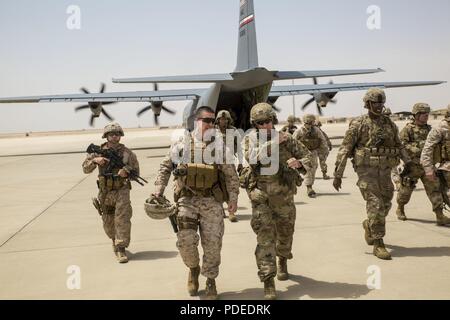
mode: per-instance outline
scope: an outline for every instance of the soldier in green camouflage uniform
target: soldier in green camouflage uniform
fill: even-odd
[[[420,162],[425,172],[425,180],[427,180],[431,183],[437,183],[438,178],[436,176],[437,172],[441,178],[441,183],[447,191],[445,196],[448,198],[449,195],[450,177],[450,105],[449,104],[445,119],[440,122],[438,126],[432,129],[429,133],[422,151]],[[450,225],[450,218],[444,215],[442,211],[436,210],[437,226],[446,226]],[[436,168],[435,164],[439,164],[439,167]]]
[[[369,113],[354,120],[347,131],[337,156],[333,185],[338,192],[342,184],[342,179],[348,157],[352,159],[353,165],[358,177],[357,184],[365,201],[368,219],[362,223],[365,230],[365,237],[367,244],[374,245],[373,254],[380,259],[389,260],[391,256],[384,246],[383,238],[385,234],[385,221],[390,209],[394,190],[391,178],[391,169],[397,165],[400,157],[408,167],[411,161],[399,138],[397,125],[388,117],[381,114],[386,100],[384,90],[373,88],[368,90],[364,97],[365,108],[369,109]]]
[[[289,134],[293,135],[294,133],[298,128],[299,127],[295,126],[296,118],[292,115],[290,115],[287,119],[288,124],[283,127],[282,126],[281,132],[289,133]]]
[[[217,113],[216,119],[216,129],[220,131],[223,136],[223,140],[226,146],[227,140],[227,133],[233,136],[233,146],[234,153],[238,161],[238,168],[237,166],[238,173],[242,168],[242,162],[241,153],[238,152],[238,145],[240,142],[240,136],[238,131],[233,125],[233,120],[230,113],[226,110],[222,110]],[[238,220],[237,215],[233,212],[229,213],[228,217],[231,222],[237,222]]]
[[[244,156],[249,165],[244,168],[240,176],[241,186],[246,189],[252,204],[252,215],[251,226],[257,237],[257,245],[255,253],[259,278],[264,284],[265,299],[276,299],[274,278],[276,274],[279,281],[288,280],[287,260],[292,258],[292,245],[296,214],[296,210],[294,202],[294,196],[297,186],[301,185],[302,180],[300,173],[306,173],[305,169],[309,169],[311,153],[288,133],[276,133],[273,125],[276,121],[276,116],[269,104],[261,103],[254,106],[251,110],[250,120],[254,128],[244,137],[243,144]],[[273,165],[274,160],[279,162],[272,174],[266,174],[264,170]],[[261,136],[267,134],[267,141],[261,141]],[[270,163],[266,160],[273,155]],[[276,259],[278,255],[278,272]]]
[[[399,220],[407,220],[404,209],[406,204],[410,201],[413,192],[419,179],[422,181],[427,195],[431,202],[433,211],[439,216],[443,214],[444,201],[441,193],[439,181],[426,179],[424,170],[420,163],[420,158],[427,136],[431,130],[431,126],[427,124],[430,111],[430,105],[423,103],[418,103],[413,106],[412,112],[414,116],[414,120],[406,125],[404,129],[400,133],[400,138],[413,162],[411,166],[405,169],[406,170],[402,175],[401,184],[397,196],[397,201],[398,207],[396,213]]]
[[[316,193],[312,187],[315,181],[315,177],[318,166],[318,159],[320,153],[324,154],[328,152],[328,145],[326,139],[319,128],[316,125],[315,127],[316,119],[314,115],[305,115],[303,119],[304,125],[294,133],[293,137],[307,147],[310,152],[311,152],[312,156],[311,168],[308,171],[305,178],[305,184],[307,188],[307,193],[308,197],[312,198],[316,198]]]
[[[139,164],[136,155],[122,144],[119,143],[124,133],[119,124],[115,123],[111,123],[104,128],[104,133],[102,138],[106,138],[107,142],[101,145],[101,149],[113,149],[123,158],[123,162],[127,165],[122,169],[114,169],[113,176],[105,176],[105,171],[108,159],[104,158],[97,154],[88,154],[82,165],[83,172],[88,174],[94,171],[98,166],[99,172],[97,184],[99,188],[98,200],[101,206],[103,225],[105,232],[110,239],[112,239],[114,252],[119,262],[124,263],[128,262],[128,258],[125,251],[130,242],[132,209],[130,199],[130,192],[131,186],[130,182],[127,178],[129,173],[134,169],[139,175]]]
[[[215,280],[218,276],[221,259],[222,238],[224,233],[223,210],[223,203],[225,199],[228,203],[228,213],[236,213],[239,189],[239,182],[234,163],[226,164],[211,162],[207,159],[207,148],[212,142],[205,138],[207,134],[214,131],[215,114],[210,107],[200,107],[196,113],[196,126],[194,131],[185,135],[182,139],[173,144],[168,156],[162,161],[155,183],[155,196],[162,196],[172,173],[174,174],[174,198],[178,211],[177,222],[179,230],[177,234],[177,246],[184,263],[190,269],[187,284],[188,291],[191,296],[197,295],[199,286],[198,278],[200,273],[200,261],[198,249],[199,238],[203,249],[203,262],[201,270],[201,274],[207,278],[206,285],[206,298],[211,299],[218,299]]]
[[[318,150],[318,154],[319,162],[323,177],[324,180],[329,180],[330,178],[327,174],[327,170],[328,168],[326,163],[328,156],[332,149],[332,144],[330,139],[326,133],[322,130],[322,124],[320,120],[316,120],[316,125],[319,129],[325,138],[327,143],[327,149],[321,148]]]

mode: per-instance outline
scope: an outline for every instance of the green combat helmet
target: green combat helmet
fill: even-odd
[[[390,108],[385,108],[383,111],[383,115],[388,116],[388,117],[392,116],[392,112]]]
[[[316,121],[316,117],[314,115],[308,114],[303,117],[303,120],[304,124],[309,124],[314,125]]]
[[[216,118],[216,122],[214,123],[218,124],[219,123],[219,119],[224,118],[226,118],[228,120],[228,124],[229,126],[233,124],[233,120],[229,111],[225,110],[220,110],[222,111],[219,111]]]
[[[107,134],[111,132],[119,132],[121,136],[124,136],[124,133],[122,127],[116,122],[114,122],[109,124],[104,127],[104,130],[102,138],[106,138]]]
[[[430,113],[431,111],[431,109],[429,105],[425,103],[417,103],[413,106],[412,113],[414,115],[416,115],[420,113]]]
[[[372,88],[368,90],[364,96],[363,100],[365,104],[365,108],[367,108],[369,102],[378,103],[383,103],[383,105],[386,101],[386,97],[385,93],[382,89],[376,88]]]
[[[250,114],[250,120],[251,124],[253,124],[260,121],[263,121],[271,119],[274,124],[278,123],[277,122],[277,118],[275,113],[271,105],[267,103],[258,103],[252,107]]]

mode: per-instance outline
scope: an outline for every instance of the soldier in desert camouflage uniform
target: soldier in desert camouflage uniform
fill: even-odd
[[[279,130],[282,132],[288,133],[292,135],[298,128],[299,127],[295,126],[296,118],[292,115],[290,115],[287,119],[288,124],[281,128],[283,129]]]
[[[237,169],[238,173],[242,168],[242,153],[238,151],[238,144],[242,141],[238,131],[233,125],[233,120],[230,113],[226,110],[222,110],[217,113],[216,119],[216,129],[219,130],[223,137],[223,140],[226,146],[227,140],[227,134],[232,136],[233,145],[228,147],[233,148],[234,154],[238,162]],[[228,217],[231,222],[238,222],[237,214],[233,213],[229,213]]]
[[[422,181],[428,197],[431,201],[433,210],[437,216],[442,216],[444,203],[440,188],[440,184],[438,180],[430,180],[426,178],[424,170],[420,163],[420,158],[427,136],[431,130],[431,126],[427,124],[429,114],[431,110],[429,105],[424,103],[418,103],[413,106],[412,114],[414,115],[414,120],[406,125],[404,129],[400,133],[400,138],[413,162],[413,163],[402,175],[401,184],[397,196],[397,201],[398,207],[396,213],[399,220],[407,220],[404,209],[406,204],[410,201],[413,192],[419,179]]]
[[[365,108],[369,110],[368,114],[354,119],[345,135],[337,156],[333,185],[338,192],[342,184],[342,179],[348,157],[352,159],[353,165],[358,177],[357,184],[365,201],[368,219],[363,222],[366,243],[374,246],[373,254],[380,259],[389,260],[391,256],[384,246],[383,238],[385,234],[385,221],[391,207],[394,189],[391,178],[392,168],[398,165],[399,157],[404,161],[405,166],[409,166],[411,161],[399,138],[397,126],[390,118],[382,114],[386,98],[384,91],[375,87],[368,90],[364,97]]]
[[[276,121],[276,116],[269,104],[261,103],[254,106],[251,110],[251,122],[254,128],[244,137],[243,144],[244,157],[248,163],[243,170],[240,176],[241,186],[246,189],[252,204],[252,215],[251,226],[257,237],[257,245],[255,253],[259,278],[264,283],[265,299],[275,299],[276,295],[274,279],[275,274],[280,281],[288,280],[287,260],[292,258],[292,245],[296,214],[296,210],[294,202],[294,196],[297,186],[301,185],[302,180],[300,173],[306,173],[305,169],[309,169],[311,153],[288,133],[275,133],[273,125]],[[265,175],[264,170],[272,164],[267,161],[273,155],[272,161],[278,161],[279,164],[271,175]],[[266,142],[259,140],[264,133],[268,136]],[[276,259],[278,255],[278,271]]]
[[[327,142],[327,149],[321,148],[318,150],[318,154],[319,162],[323,177],[324,180],[329,180],[330,178],[327,174],[327,170],[328,168],[326,162],[328,156],[332,149],[332,144],[330,139],[326,133],[322,130],[322,124],[320,120],[317,120],[316,123],[317,128],[319,128],[319,129],[325,138]]]
[[[315,181],[315,177],[318,166],[318,162],[319,154],[322,153],[324,154],[328,152],[328,145],[326,139],[319,128],[316,125],[315,127],[316,119],[314,115],[305,115],[303,119],[304,125],[294,133],[293,137],[307,147],[310,152],[311,152],[312,156],[311,168],[308,171],[305,178],[305,184],[307,188],[307,193],[308,197],[312,198],[316,198],[316,193],[312,187]]]
[[[177,222],[179,230],[177,234],[177,246],[184,263],[190,269],[188,279],[188,291],[191,296],[197,295],[199,286],[200,263],[198,247],[200,237],[204,253],[201,274],[207,278],[206,287],[206,295],[208,299],[218,299],[215,280],[218,275],[221,258],[222,238],[224,233],[223,210],[222,204],[224,200],[228,200],[228,213],[236,213],[239,188],[239,181],[234,164],[206,163],[206,149],[210,143],[206,135],[215,132],[214,127],[215,118],[214,111],[208,107],[202,107],[197,110],[195,117],[196,126],[193,132],[187,134],[179,141],[173,144],[168,156],[162,161],[155,183],[155,196],[163,195],[171,174],[175,176],[174,185],[175,190],[174,197],[178,212]],[[179,160],[180,154],[183,159]]]
[[[109,160],[94,153],[88,155],[82,166],[84,173],[89,174],[99,167],[98,183],[99,191],[98,198],[101,208],[103,224],[104,229],[107,235],[113,241],[113,249],[120,263],[125,263],[129,261],[125,251],[130,242],[132,209],[130,199],[130,193],[131,185],[127,175],[133,170],[139,174],[139,164],[136,155],[129,149],[119,142],[124,133],[119,124],[115,123],[111,123],[104,128],[104,133],[102,138],[106,138],[107,142],[101,145],[101,149],[113,149],[121,156],[126,166],[121,169],[114,169],[111,175],[105,176],[105,169]]]
[[[420,161],[425,173],[425,178],[432,183],[437,183],[436,173],[441,177],[440,181],[444,189],[444,195],[448,201],[450,181],[450,129],[449,125],[450,121],[450,106],[449,104],[445,118],[434,128],[429,133],[422,151]],[[450,218],[444,215],[441,210],[436,210],[437,225],[442,226],[450,225]],[[439,168],[434,166],[439,162]]]

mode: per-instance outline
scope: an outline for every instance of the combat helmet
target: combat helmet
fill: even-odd
[[[277,118],[275,113],[271,105],[267,103],[258,103],[252,107],[250,114],[250,120],[251,124],[253,124],[259,121],[262,121],[270,119],[273,121],[273,125],[277,123]]]
[[[412,113],[414,115],[416,115],[420,113],[430,113],[431,111],[431,109],[429,105],[425,103],[417,103],[413,106]]]
[[[372,88],[368,90],[364,96],[363,100],[365,104],[365,108],[366,106],[367,108],[368,102],[379,103],[383,103],[383,105],[386,101],[386,96],[384,90],[383,90],[379,88]]]
[[[292,115],[291,115],[287,118],[287,122],[290,123],[295,123],[296,122],[296,118]]]
[[[164,196],[160,196],[152,195],[145,201],[144,205],[145,211],[149,217],[153,219],[160,220],[167,218],[175,213],[175,206],[171,204],[169,200]]]
[[[316,121],[316,117],[314,115],[310,114],[303,116],[303,120],[304,124],[309,124],[314,125]]]
[[[228,125],[232,125],[233,124],[233,120],[229,111],[225,110],[222,110],[218,112],[215,123],[217,124],[218,123],[220,118],[226,118],[228,121]]]
[[[116,121],[105,126],[104,129],[102,138],[106,138],[107,134],[111,132],[117,132],[121,135],[119,136],[124,136],[124,133],[122,128]]]
[[[322,125],[322,123],[318,118],[315,123],[315,124],[317,127],[321,127]]]

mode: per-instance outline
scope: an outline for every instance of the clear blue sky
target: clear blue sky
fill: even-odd
[[[96,92],[102,82],[106,82],[108,91],[147,90],[151,85],[111,84],[111,77],[124,77],[228,72],[234,70],[237,47],[237,29],[239,0],[178,0],[166,1],[140,0],[128,1],[110,0],[80,1],[44,0],[36,1],[26,0],[12,1],[0,0],[0,97],[9,96],[76,93],[82,85]],[[327,0],[307,1],[281,0],[277,1],[255,0],[256,18],[260,65],[273,70],[293,70],[371,68],[381,67],[388,72],[374,75],[333,78],[335,82],[437,80],[450,81],[450,18],[450,0],[421,1],[417,0],[375,1],[353,0],[335,1]],[[88,128],[88,110],[74,114],[73,109],[78,104],[0,104],[0,132],[40,131],[45,130],[68,130]],[[388,106],[395,111],[410,109],[415,102],[424,101],[436,108],[445,106],[450,103],[449,83],[438,87],[431,87],[388,90]],[[135,114],[142,104],[125,103],[107,108],[125,127],[149,126],[153,125],[151,112],[138,119]],[[337,94],[338,104],[330,106],[324,113],[328,116],[352,116],[361,114],[361,92]],[[371,31],[366,28],[367,7],[374,4],[381,8],[381,30]],[[81,10],[81,30],[68,30],[65,23],[69,16],[65,11],[69,5],[78,5]],[[184,102],[168,102],[167,105],[178,111],[175,117],[165,115],[161,117],[161,125],[181,123]],[[292,97],[279,99],[278,106],[284,108],[279,119],[284,120],[292,111]],[[166,85],[160,89],[203,87],[208,85]],[[296,96],[297,105],[301,105],[310,96]],[[101,128],[106,122],[102,119],[95,124]],[[311,83],[310,79],[295,83]],[[319,79],[326,83],[330,79]]]

